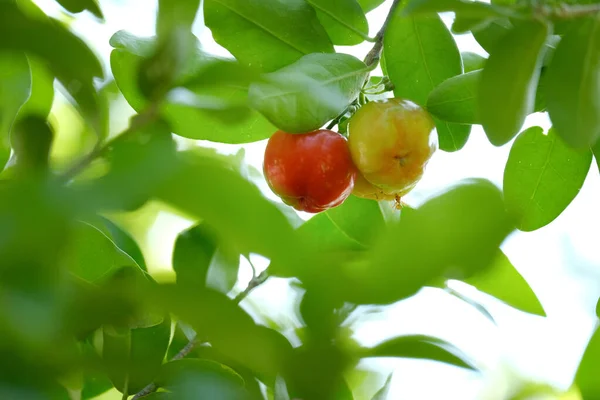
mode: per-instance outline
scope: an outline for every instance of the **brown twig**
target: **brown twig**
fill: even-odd
[[[390,22],[393,17],[394,12],[398,5],[400,4],[401,0],[394,0],[384,23],[379,31],[375,37],[375,43],[373,47],[365,57],[364,61],[367,66],[372,66],[379,62],[383,48],[383,43],[386,30]]]

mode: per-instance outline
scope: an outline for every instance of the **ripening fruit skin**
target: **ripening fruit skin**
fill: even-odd
[[[266,148],[263,167],[267,182],[275,194],[282,198],[283,202],[298,210],[313,213],[317,213],[341,204],[350,194],[354,186],[356,171],[351,158],[347,140],[338,133],[327,130],[318,130],[313,132],[302,134],[291,134],[280,131],[276,132],[269,140]]]
[[[353,161],[359,171],[367,181],[387,195],[402,196],[410,191],[422,177],[426,164],[437,149],[437,139],[434,122],[428,112],[413,102],[398,98],[369,102],[359,109],[350,119],[348,127],[349,137],[348,141]],[[355,194],[362,197],[375,198],[369,197],[371,189],[364,189],[366,185],[358,184],[359,189]]]

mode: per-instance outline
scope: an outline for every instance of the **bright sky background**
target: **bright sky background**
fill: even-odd
[[[480,363],[484,373],[476,374],[433,362],[395,359],[364,362],[361,366],[378,369],[380,376],[369,378],[366,393],[355,392],[356,400],[369,399],[390,372],[395,371],[390,399],[502,400],[507,397],[521,378],[550,383],[565,390],[569,387],[581,355],[594,326],[594,306],[600,292],[600,253],[597,242],[597,228],[600,224],[600,216],[597,205],[600,198],[600,180],[597,166],[593,163],[583,189],[564,213],[550,225],[532,233],[514,233],[503,245],[503,249],[516,267],[533,286],[548,314],[548,318],[533,317],[514,310],[468,287],[463,291],[487,306],[500,326],[495,326],[468,305],[438,290],[424,290],[416,296],[379,312],[366,316],[357,324],[355,337],[364,345],[371,345],[402,333],[424,333],[443,338],[456,345]],[[430,163],[424,178],[413,192],[404,199],[408,204],[416,205],[462,179],[472,177],[486,178],[501,187],[504,168],[511,144],[498,148],[489,144],[480,126],[475,126],[466,147],[457,153],[437,152]],[[73,22],[73,29],[88,41],[106,62],[111,50],[107,40],[119,29],[126,29],[137,35],[153,35],[156,2],[149,0],[114,0],[101,2],[107,21],[103,26],[86,13]],[[291,329],[298,323],[292,313],[292,294],[286,281],[273,278],[250,295],[244,306],[250,311],[267,310],[274,320]],[[149,239],[160,265],[169,265],[172,247],[164,244],[190,223],[164,215],[158,222],[160,226]],[[261,170],[265,141],[245,146],[247,163]],[[228,54],[212,40],[209,30],[198,20],[195,32],[207,50],[220,54]],[[387,14],[388,4],[369,14],[371,37],[375,35]],[[456,37],[460,50],[486,54],[470,34]],[[534,114],[527,119],[526,126],[538,125],[546,129],[551,125],[545,114]],[[359,46],[338,49],[363,59],[371,46],[370,42]],[[57,8],[53,0],[35,0],[43,9],[55,15]],[[241,289],[250,277],[247,266],[240,271]],[[226,153],[236,151],[240,146],[215,146]],[[276,199],[263,183],[261,187],[270,198]],[[453,20],[450,15],[443,17],[448,24]],[[264,261],[257,258],[256,263],[264,268]]]

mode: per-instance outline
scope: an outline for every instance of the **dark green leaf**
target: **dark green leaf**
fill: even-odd
[[[478,111],[484,129],[491,143],[497,146],[505,144],[515,136],[523,125],[526,116],[533,110],[535,98],[535,91],[539,78],[544,44],[550,29],[546,24],[538,21],[529,21],[515,27],[494,46],[494,50],[487,61],[480,80],[478,100]],[[506,74],[510,70],[512,74]]]
[[[590,150],[578,151],[570,148],[556,135],[552,129],[545,135],[541,127],[532,127],[521,133],[513,144],[504,173],[504,191],[507,210],[518,219],[517,227],[524,231],[532,231],[540,228],[548,224],[558,217],[577,195],[583,184],[590,167],[592,159],[592,154]]]
[[[400,336],[382,343],[373,348],[364,350],[363,357],[395,357],[424,359],[436,361],[468,369],[475,369],[471,359],[454,346],[440,339],[423,335],[410,335],[408,336]]]
[[[0,54],[0,103],[2,106],[0,109],[0,170],[4,167],[10,155],[10,146],[9,135],[14,121],[20,109],[27,101],[30,95],[32,87],[30,68],[27,58],[24,54],[9,54]]]
[[[430,94],[427,101],[427,108],[430,113],[444,121],[462,124],[477,124],[480,122],[477,114],[477,103],[476,99],[481,70],[477,70],[453,77],[443,82],[434,89]]]
[[[83,11],[88,10],[98,18],[102,19],[104,18],[101,10],[99,7],[97,0],[57,0],[65,9],[72,13],[79,13]]]
[[[227,109],[228,105],[239,108],[240,102],[245,101],[246,91],[241,89],[232,90],[227,86],[240,83],[240,79],[247,80],[247,73],[237,70],[236,63],[230,60],[223,60],[198,53],[196,59],[187,74],[193,102],[169,102],[163,106],[162,114],[170,123],[175,134],[192,139],[207,140],[224,143],[249,143],[267,138],[277,129],[257,112],[253,111],[243,121],[230,116],[236,112]],[[111,53],[111,67],[119,88],[131,106],[139,113],[147,104],[137,85],[137,73],[144,56],[150,53],[154,45],[154,38],[138,38],[119,31],[111,40],[111,44],[117,48]],[[218,112],[224,112],[223,118],[219,118]],[[216,108],[225,106],[225,110],[214,109]],[[191,97],[188,90],[186,98]],[[210,88],[211,83],[216,89]]]
[[[301,133],[320,128],[323,124],[339,115],[358,95],[368,73],[368,69],[363,62],[352,56],[344,54],[311,54],[303,57],[295,63],[270,74],[265,75],[263,81],[253,84],[250,89],[250,103],[276,126],[280,129],[292,133]]]
[[[327,32],[332,42],[336,45],[357,45],[364,41],[369,32],[367,19],[363,10],[356,0],[307,0],[308,3],[312,5],[316,12],[319,20]]]
[[[11,134],[11,142],[16,160],[16,171],[24,176],[47,176],[49,165],[49,157],[54,137],[54,133],[47,121],[45,117],[30,115],[19,119],[14,123]]]
[[[462,52],[461,55],[463,61],[464,71],[466,73],[479,69],[483,68],[487,59],[484,57],[478,54],[470,52]]]
[[[583,20],[576,28],[569,31],[559,43],[548,71],[546,90],[546,100],[549,114],[557,134],[570,146],[581,148],[593,145],[600,137],[600,70],[600,17]]]
[[[383,387],[375,394],[371,400],[388,400],[391,385],[392,379],[393,374],[390,374],[385,383]]]
[[[458,15],[466,17],[486,18],[495,17],[508,13],[511,14],[511,10],[477,1],[459,0],[410,0],[402,11],[403,15],[431,15],[432,13],[447,12],[454,12]]]
[[[107,278],[109,274],[124,266],[133,265],[137,265],[134,260],[122,251],[106,236],[99,230],[93,226],[86,223],[80,222],[75,225],[69,247],[67,258],[68,262],[67,267],[70,272],[82,279],[89,282],[98,282]]]
[[[130,329],[114,329],[106,326],[103,331],[103,358],[107,366],[107,371],[116,388],[122,392],[126,386],[128,393],[132,394],[138,392],[154,379],[159,372],[170,340],[171,323],[169,318],[165,318],[157,324],[153,326]]]
[[[512,231],[512,224],[506,213],[501,193],[493,184],[484,180],[474,180],[465,182],[443,194],[430,200],[418,209],[402,215],[399,222],[390,227],[367,253],[367,257],[354,259],[343,269],[348,276],[349,282],[336,289],[349,301],[360,303],[384,304],[396,301],[413,295],[422,287],[450,272],[463,276],[468,276],[491,265],[502,241]]]
[[[466,16],[458,14],[455,18],[451,27],[451,31],[455,34],[461,34],[469,32],[473,32],[484,29],[494,20],[494,18],[479,16],[481,17],[474,17]]]
[[[78,103],[89,122],[99,132],[103,131],[102,123],[98,115],[98,99],[93,83],[94,77],[102,78],[104,74],[99,60],[84,42],[70,32],[66,28],[56,21],[48,18],[33,18],[22,12],[16,4],[10,1],[5,1],[0,4],[0,49],[23,51],[38,57],[46,62],[51,70]]]
[[[494,261],[490,267],[466,279],[465,282],[488,294],[493,296],[509,305],[522,311],[538,315],[545,316],[545,312],[537,297],[527,282],[513,265],[503,252],[499,252]]]
[[[184,359],[169,362],[164,365],[156,379],[157,386],[168,390],[175,398],[186,399],[212,399],[235,400],[249,399],[244,389],[244,380],[234,371],[226,366],[213,361],[196,359]]]
[[[600,331],[597,327],[587,346],[584,353],[575,376],[575,383],[579,389],[582,399],[595,399],[600,397],[600,382],[598,379],[598,364],[600,360]]]
[[[158,35],[163,36],[176,29],[180,28],[189,31],[192,27],[194,21],[200,4],[200,0],[159,0],[158,5],[158,11],[156,29]]]
[[[283,2],[276,0],[205,0],[204,9],[206,25],[210,28],[215,41],[227,49],[242,63],[259,69],[266,72],[271,72],[294,62],[306,54],[334,51],[326,32],[319,22],[313,8],[304,0],[290,0]]]
[[[416,18],[402,16],[402,9],[398,8],[395,13],[386,32],[384,43],[385,62],[387,73],[394,84],[394,93],[396,97],[406,98],[415,102],[421,106],[425,106],[430,92],[440,83],[462,72],[462,65],[460,54],[452,36],[439,16],[435,15]],[[456,151],[463,147],[467,140],[470,130],[469,126],[460,126],[436,120],[436,126],[438,134],[440,149],[447,151]]]
[[[386,1],[387,0],[358,0],[358,2],[365,13],[369,12],[373,10],[378,7]]]

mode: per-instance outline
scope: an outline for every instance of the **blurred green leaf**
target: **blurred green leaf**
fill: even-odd
[[[206,223],[201,223],[181,233],[176,240],[173,256],[173,268],[177,275],[178,284],[193,287],[197,290],[207,287],[226,293],[230,291],[237,280],[239,265],[239,253],[233,249],[218,235],[217,231]]]
[[[166,352],[170,337],[170,319],[165,318],[162,322],[154,326],[127,330],[121,333],[105,326],[103,338],[103,358],[107,365],[107,370],[111,380],[117,389],[122,392],[126,389],[128,393],[132,394],[141,390],[155,378],[161,367]]]
[[[14,121],[20,109],[27,101],[30,95],[32,89],[32,85],[30,67],[27,58],[24,53],[10,53],[6,54],[0,54],[0,103],[2,106],[0,109],[0,167],[3,168],[7,161],[10,155],[10,146],[9,135]]]
[[[467,277],[490,266],[502,241],[512,231],[512,222],[506,214],[501,193],[493,184],[484,180],[469,180],[430,200],[418,209],[403,214],[398,223],[392,225],[367,253],[367,257],[352,260],[343,268],[348,281],[336,289],[347,300],[362,304],[387,304],[413,295],[423,286],[448,273]]]
[[[122,251],[105,235],[99,230],[93,226],[83,222],[75,224],[67,255],[67,266],[68,270],[78,277],[90,283],[98,282],[104,279],[121,267],[129,265],[137,265],[134,260]]]
[[[98,4],[97,0],[58,0],[56,1],[67,10],[72,13],[79,13],[88,10],[98,18],[103,19],[104,17],[102,12]]]
[[[147,271],[147,267],[141,250],[137,242],[132,238],[130,234],[109,219],[102,216],[98,216],[97,220],[89,222],[103,232],[112,240],[117,247],[131,257],[142,270]]]
[[[583,184],[589,170],[592,159],[592,154],[590,150],[577,151],[570,148],[555,134],[552,128],[546,135],[541,127],[531,127],[520,134],[512,146],[504,174],[504,191],[507,210],[518,219],[517,227],[524,231],[532,231],[540,228],[548,224],[558,217],[577,195]]]
[[[512,264],[505,254],[500,251],[490,267],[466,279],[465,282],[519,310],[533,314],[545,316],[545,312],[537,297],[527,282]]]
[[[385,227],[385,222],[381,210],[376,202],[354,196],[350,196],[343,204],[337,207],[328,210],[324,213],[338,229],[349,238],[365,246],[372,244],[378,237]]]
[[[483,18],[496,17],[507,13],[512,14],[509,8],[507,9],[479,1],[457,0],[410,0],[402,10],[403,15],[429,15],[433,13],[446,12],[453,12],[462,17],[472,17]]]
[[[195,217],[204,221],[214,227],[222,237],[226,237],[241,254],[257,253],[270,257],[278,255],[290,259],[291,244],[295,235],[287,219],[276,206],[263,197],[258,188],[243,178],[236,172],[217,159],[189,153],[187,158],[180,159],[176,170],[168,181],[160,187],[156,195],[164,201]],[[239,205],[242,198],[243,207]]]
[[[226,366],[210,360],[192,359],[183,359],[169,362],[163,365],[160,372],[155,381],[156,385],[171,392],[174,398],[185,399],[209,399],[240,400],[250,398],[244,389],[244,380],[234,371]]]
[[[292,349],[290,343],[280,334],[273,330],[255,324],[251,317],[247,314],[235,303],[224,295],[210,290],[199,291],[188,288],[171,285],[162,285],[152,297],[158,307],[166,307],[183,320],[190,324],[202,339],[207,341],[220,353],[236,363],[250,370],[260,379],[268,385],[274,384],[276,376],[281,372],[284,363]]]
[[[26,115],[37,115],[43,117],[47,117],[50,112],[54,98],[54,78],[47,67],[44,62],[28,55],[28,59],[31,72],[31,93],[28,99],[19,111],[19,116]]]
[[[487,58],[475,53],[471,52],[462,52],[461,57],[463,61],[464,71],[466,73],[480,69],[484,67]]]
[[[490,54],[491,54],[496,44],[509,32],[512,27],[510,20],[506,18],[500,18],[492,21],[484,28],[473,32],[473,35],[477,42]]]
[[[453,38],[446,26],[438,15],[425,16],[417,18],[403,16],[403,11],[401,7],[397,8],[385,34],[384,47],[386,71],[394,85],[394,93],[396,97],[406,98],[424,106],[431,91],[439,84],[449,78],[461,74],[462,70],[460,54]],[[456,151],[463,147],[467,140],[470,132],[470,127],[457,125],[435,120],[438,134],[440,148],[445,151]]]
[[[424,359],[436,361],[468,369],[476,369],[471,359],[454,346],[440,339],[423,335],[408,335],[394,338],[384,342],[372,348],[363,350],[362,357],[394,357]]]
[[[104,393],[113,388],[113,384],[105,373],[105,372],[99,369],[101,365],[101,358],[96,349],[90,340],[87,340],[81,343],[81,346],[84,359],[89,360],[89,362],[94,364],[92,366],[96,369],[84,371],[83,384],[81,392],[81,399],[86,400],[94,398]]]
[[[290,133],[304,133],[318,128],[341,113],[358,95],[368,73],[368,69],[363,62],[352,56],[344,54],[311,54],[303,57],[296,62],[275,72],[265,75],[262,81],[253,84],[250,89],[250,103],[278,128]]]
[[[465,15],[458,14],[455,18],[452,24],[451,28],[452,34],[462,34],[470,32],[473,32],[484,29],[496,18],[482,16],[476,17],[472,17]]]
[[[198,52],[182,79],[181,84],[188,85],[187,90],[180,94],[179,102],[176,95],[162,107],[162,115],[171,125],[174,133],[190,139],[207,140],[224,143],[248,143],[268,138],[276,129],[264,117],[257,112],[246,109],[241,119],[232,117],[245,101],[247,91],[239,86],[247,86],[253,75],[234,61],[217,58]],[[138,38],[124,32],[118,32],[111,40],[111,44],[116,47],[111,54],[111,67],[119,88],[131,106],[140,113],[148,103],[138,88],[137,81],[137,73],[144,56],[150,54],[154,45],[154,38]]]
[[[515,27],[494,46],[494,50],[487,61],[480,80],[478,98],[478,109],[483,127],[491,143],[497,146],[503,145],[512,139],[521,128],[527,115],[533,110],[535,98],[535,89],[538,83],[543,52],[542,51],[549,29],[547,24],[539,21],[528,21]],[[506,74],[507,69],[515,72],[511,74]]]
[[[428,111],[437,117],[445,121],[464,124],[477,124],[480,122],[478,117],[476,96],[479,82],[481,75],[481,70],[478,70],[455,76],[446,80],[436,87],[430,94],[427,101],[427,107]]]
[[[390,374],[385,383],[383,387],[375,394],[371,400],[387,400],[389,396],[392,379],[393,374]]]
[[[158,10],[156,27],[157,35],[162,36],[173,30],[179,28],[190,31],[200,5],[200,0],[159,0],[158,5]]]
[[[588,147],[594,144],[600,136],[600,73],[600,18],[596,17],[583,20],[576,28],[569,31],[559,43],[548,70],[546,89],[546,99],[549,114],[555,130],[564,142],[570,146],[580,148]]]
[[[0,4],[0,49],[23,51],[36,56],[45,61],[53,73],[78,103],[87,119],[95,130],[102,132],[104,123],[98,115],[98,103],[97,94],[93,84],[94,77],[103,78],[104,74],[99,60],[84,42],[70,32],[58,22],[49,18],[34,18],[21,11],[17,5],[10,1],[5,1]]]
[[[274,400],[290,400],[290,399],[285,381],[281,376],[277,376],[276,381],[274,387]]]
[[[304,0],[289,0],[283,3],[278,0],[206,0],[204,4],[204,12],[206,24],[211,31],[216,42],[227,49],[242,63],[259,69],[266,72],[271,72],[294,62],[303,56],[312,53],[330,53],[334,51],[333,47],[313,8]]]
[[[600,381],[597,379],[598,375],[598,363],[600,359],[600,330],[596,327],[595,331],[589,341],[581,360],[577,370],[574,383],[578,386],[582,399],[595,399],[600,397]]]
[[[362,8],[364,12],[365,13],[369,12],[373,10],[378,7],[386,1],[384,0],[358,0],[358,2]]]
[[[357,0],[306,0],[315,10],[319,20],[327,32],[334,45],[356,45],[362,43],[368,35],[369,31],[368,23],[364,12]]]

